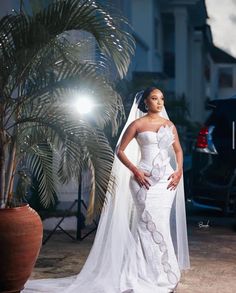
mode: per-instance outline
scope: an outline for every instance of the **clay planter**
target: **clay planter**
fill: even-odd
[[[24,285],[30,276],[39,253],[42,241],[43,229],[41,220],[38,214],[28,205],[24,205],[20,207],[4,209],[0,209],[0,293],[13,292],[20,292],[24,287]]]

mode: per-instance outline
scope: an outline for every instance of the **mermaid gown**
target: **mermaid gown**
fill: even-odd
[[[180,271],[175,253],[170,231],[170,214],[176,191],[167,189],[169,182],[168,178],[174,171],[170,164],[170,158],[168,152],[168,148],[173,143],[174,135],[173,137],[172,127],[166,126],[162,126],[158,132],[150,131],[139,132],[136,138],[141,150],[141,159],[137,167],[151,175],[147,178],[151,184],[148,190],[144,187],[141,188],[135,179],[131,176],[130,183],[130,187],[137,213],[136,227],[134,229],[134,235],[137,245],[137,262],[138,280],[133,284],[132,277],[124,276],[124,280],[122,285],[123,289],[129,287],[129,291],[125,290],[122,292],[147,293],[167,293],[172,291],[176,286],[180,279]],[[130,268],[126,271],[133,272]]]
[[[132,175],[130,178],[129,183],[131,193],[133,198],[136,216],[132,230],[132,234],[135,240],[135,251],[131,260],[125,260],[121,275],[118,279],[119,284],[115,289],[113,285],[109,287],[98,277],[99,282],[95,285],[91,282],[95,281],[92,274],[81,288],[83,281],[83,273],[78,275],[79,283],[75,282],[76,277],[62,279],[29,281],[26,285],[24,292],[46,292],[91,293],[169,293],[175,288],[180,279],[181,275],[173,245],[170,228],[170,215],[172,206],[176,195],[176,191],[167,189],[169,182],[168,178],[174,171],[170,164],[169,149],[174,140],[172,127],[166,126],[162,126],[157,132],[151,131],[144,131],[135,136],[141,151],[141,158],[138,164],[138,168],[146,172],[150,173],[149,181],[151,185],[148,190],[144,187],[140,187]],[[112,255],[117,252],[112,252]],[[74,284],[69,286],[72,282]]]

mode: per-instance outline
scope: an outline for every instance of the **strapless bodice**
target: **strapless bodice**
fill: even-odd
[[[153,131],[144,131],[137,134],[136,139],[139,145],[141,152],[141,157],[140,164],[143,163],[146,165],[153,166],[158,158],[164,160],[168,159],[168,150],[174,141],[173,126],[169,126],[167,125],[165,126],[161,126],[157,132]]]

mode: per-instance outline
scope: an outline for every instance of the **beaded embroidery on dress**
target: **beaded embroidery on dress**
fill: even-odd
[[[127,286],[131,292],[144,293],[167,293],[172,291],[177,284],[180,278],[180,271],[175,254],[170,232],[170,226],[169,221],[171,209],[176,192],[174,190],[170,191],[167,187],[169,183],[168,178],[174,171],[170,164],[170,158],[168,154],[168,149],[174,141],[173,126],[161,126],[157,132],[151,131],[144,131],[139,133],[136,138],[141,151],[141,159],[137,167],[150,174],[149,181],[152,184],[148,190],[144,187],[140,187],[133,176],[130,180],[130,187],[137,212],[137,223],[133,234],[137,244],[137,262],[138,280],[136,284],[133,284],[132,273],[132,263],[125,271],[126,276],[124,276],[123,292],[127,292]],[[129,271],[130,277],[126,275]]]

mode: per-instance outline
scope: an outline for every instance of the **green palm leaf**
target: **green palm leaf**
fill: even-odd
[[[31,17],[25,14],[21,14],[14,16],[10,15],[1,23],[4,33],[8,32],[7,38],[5,42],[5,50],[0,49],[0,55],[5,62],[5,68],[7,67],[9,72],[16,70],[17,79],[23,79],[25,74],[37,60],[37,56],[39,51],[49,45],[53,46],[53,43],[60,41],[60,35],[66,31],[75,30],[83,30],[92,34],[97,42],[99,48],[113,63],[117,69],[121,78],[126,73],[130,62],[130,57],[134,49],[134,44],[133,39],[130,35],[125,33],[121,28],[124,22],[121,17],[117,18],[112,18],[105,8],[98,4],[94,5],[92,1],[85,1],[71,0],[65,1],[59,0],[52,4],[46,9]]]
[[[42,203],[46,208],[50,203],[54,203],[55,183],[55,179],[53,169],[53,155],[52,150],[49,145],[45,143],[46,144],[40,144],[34,147],[32,147],[28,150],[27,155],[26,166],[32,173],[37,179],[39,183],[39,188],[40,198]]]
[[[113,153],[106,138],[101,130],[95,127],[91,127],[89,124],[83,123],[72,126],[72,122],[63,121],[64,127],[63,132],[60,123],[53,124],[53,121],[43,120],[41,123],[30,123],[26,122],[21,124],[22,128],[18,137],[18,141],[17,145],[22,147],[18,151],[23,155],[18,157],[25,161],[25,154],[28,159],[27,165],[40,182],[42,181],[41,187],[39,191],[42,198],[42,203],[47,206],[53,201],[53,195],[55,191],[54,184],[50,175],[52,171],[55,175],[58,170],[58,177],[62,183],[67,183],[73,178],[78,179],[82,168],[91,168],[95,174],[92,179],[96,192],[96,197],[95,206],[92,210],[93,212],[91,216],[95,216],[100,212],[104,199],[104,195],[108,187],[108,182],[110,178],[110,172],[113,160]],[[53,150],[57,150],[54,158],[61,161],[52,163]],[[39,144],[46,136],[48,144]],[[52,166],[57,167],[59,164],[59,169],[56,168],[52,170]],[[50,179],[48,183],[46,180],[48,175]]]
[[[104,201],[110,174],[113,158],[113,153],[102,130],[107,124],[111,125],[113,135],[117,133],[119,125],[124,116],[124,111],[121,96],[116,92],[113,77],[117,76],[122,77],[126,74],[134,48],[133,37],[124,30],[129,29],[125,20],[117,13],[111,14],[106,7],[88,0],[59,0],[51,4],[48,8],[33,15],[28,15],[24,12],[6,16],[0,20],[0,107],[1,111],[0,130],[1,145],[6,144],[6,149],[0,154],[0,158],[7,157],[14,157],[14,167],[11,161],[6,160],[7,170],[14,170],[16,165],[28,167],[39,182],[39,190],[43,204],[47,206],[53,201],[58,179],[66,184],[73,177],[78,179],[82,168],[90,168],[92,172],[92,192],[89,216],[92,217],[98,213]],[[90,94],[95,103],[94,112],[85,116],[77,112],[75,105],[77,96],[86,93]],[[71,44],[67,35],[75,30],[87,32],[88,38]],[[90,58],[84,59],[84,53],[86,46],[93,46],[95,55]],[[6,179],[6,191],[11,189],[9,181]],[[0,200],[7,196],[1,189]],[[5,174],[2,170],[0,178],[4,178]],[[11,178],[12,174],[7,174],[6,178]],[[11,156],[5,152],[11,152]]]

